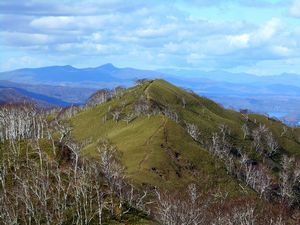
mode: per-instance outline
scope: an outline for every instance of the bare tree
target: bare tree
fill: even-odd
[[[283,126],[282,128],[282,132],[280,136],[282,137],[286,134],[288,130],[286,126]]]
[[[279,152],[280,147],[273,134],[265,125],[261,124],[260,123],[259,127],[252,131],[253,142],[252,143],[255,148],[255,150],[261,154],[262,154],[267,157],[271,157],[277,153]]]
[[[266,140],[268,148],[267,155],[269,157],[271,157],[276,154],[279,150],[279,145],[275,138],[274,137],[272,133],[273,132],[267,132],[266,135]]]
[[[107,89],[102,89],[98,91],[92,95],[91,95],[87,101],[87,106],[96,106],[100,104],[106,103],[111,97],[111,91]]]
[[[231,134],[231,130],[230,129],[227,125],[223,124],[221,124],[220,123],[219,128],[221,135],[223,141],[225,141],[227,137]]]
[[[219,134],[217,133],[213,133],[212,140],[212,147],[213,153],[217,155],[220,159],[228,159],[230,152],[230,151],[232,147],[230,143],[229,137],[231,133],[231,132],[230,128],[226,125],[224,124],[220,124],[219,127]]]
[[[0,141],[9,140],[15,140],[35,138],[39,139],[44,137],[45,131],[45,121],[43,117],[45,115],[38,113],[34,105],[30,103],[24,103],[22,104],[9,104],[0,106]]]
[[[83,142],[79,142],[75,140],[71,137],[69,137],[66,141],[65,139],[65,144],[72,152],[75,159],[74,168],[74,175],[75,181],[77,178],[77,173],[78,165],[80,154],[81,151],[84,146],[84,144]]]
[[[135,115],[140,116],[138,115],[149,113],[150,108],[150,104],[146,97],[147,96],[141,95],[139,99],[134,105],[134,111]]]
[[[141,79],[139,79],[135,80],[135,84],[137,85],[141,85],[150,80],[147,79],[145,78]]]
[[[253,225],[257,224],[257,216],[255,213],[255,206],[251,204],[245,204],[245,205],[237,207],[236,205],[229,213],[223,213],[218,216],[212,224],[225,225]]]
[[[219,135],[217,133],[213,133],[212,136],[212,143],[210,147],[210,151],[214,153],[215,154],[219,155],[221,151],[221,145]]]
[[[205,220],[204,219],[204,212],[206,205],[201,202],[200,196],[194,184],[190,184],[187,188],[185,195],[179,196],[161,192],[157,190],[156,192],[157,196],[157,216],[159,221],[164,225],[180,225],[184,224],[189,225],[194,225],[203,224]]]
[[[185,108],[186,106],[186,101],[184,97],[182,97],[182,107]]]
[[[128,113],[123,119],[126,123],[127,125],[136,118],[136,115],[133,113]]]
[[[243,132],[243,137],[245,140],[247,136],[250,135],[250,132],[248,127],[247,124],[243,124],[242,128],[241,128]]]
[[[264,150],[263,147],[263,140],[265,135],[268,131],[267,127],[265,125],[261,124],[260,123],[259,127],[252,131],[253,143],[254,148],[255,146],[255,150],[261,154],[262,154]]]
[[[110,208],[112,215],[114,212],[114,193],[116,190],[120,197],[122,197],[122,190],[124,186],[124,169],[117,158],[116,159],[117,152],[116,148],[110,144],[107,140],[101,140],[99,143],[97,148],[100,156],[102,173],[107,180],[110,190],[109,195],[110,193]],[[120,207],[122,206],[121,204]]]
[[[114,109],[110,111],[110,112],[113,117],[113,120],[116,122],[118,122],[120,118],[121,113],[121,109],[117,108]]]
[[[186,129],[188,133],[195,141],[199,141],[200,133],[200,132],[198,128],[195,124],[187,123],[186,121],[185,125],[186,123]]]
[[[248,109],[240,109],[240,112],[247,123],[248,119],[249,121],[249,113],[250,113]]]
[[[59,113],[57,115],[57,117],[56,115],[57,120],[63,120],[68,119],[72,117],[78,113],[80,112],[81,108],[78,106],[77,106],[71,105],[73,106],[66,107],[61,109]]]
[[[177,123],[179,123],[180,119],[178,113],[173,111],[172,111],[170,107],[166,107],[165,109],[164,107],[163,114],[169,118]]]
[[[262,167],[256,166],[254,166],[250,163],[249,162],[248,157],[243,157],[241,162],[243,167],[243,171],[242,172],[244,173],[245,179],[246,184],[260,194],[260,197],[267,198],[269,197],[270,188],[272,183],[271,177],[268,175],[267,170]]]
[[[120,98],[124,93],[126,89],[125,87],[121,86],[116,86],[118,87],[114,88],[113,93],[114,97]]]
[[[69,137],[72,130],[71,126],[68,124],[64,122],[59,120],[55,120],[55,125],[54,129],[60,134],[59,142],[62,143],[63,143],[65,139],[69,139],[67,138]]]
[[[299,181],[300,179],[300,166],[299,162],[297,162],[295,158],[287,157],[289,156],[284,155],[282,161],[282,169],[280,174],[281,188],[281,192],[282,200],[286,202],[290,207],[299,201],[299,197],[296,193],[295,190],[300,187]]]

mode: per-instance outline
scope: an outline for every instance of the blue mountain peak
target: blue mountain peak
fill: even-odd
[[[109,63],[105,64],[99,67],[98,68],[106,70],[116,70],[117,69],[112,63]]]

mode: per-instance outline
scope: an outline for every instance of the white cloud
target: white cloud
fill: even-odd
[[[57,44],[55,47],[56,50],[59,51],[68,51],[73,49],[74,48],[74,44],[72,43],[64,43],[60,44]]]
[[[291,15],[296,17],[300,17],[300,2],[299,0],[295,0],[292,5],[290,9],[290,13]]]
[[[74,17],[66,16],[49,16],[47,17],[42,17],[32,20],[30,24],[31,26],[36,28],[51,29],[58,29],[68,27],[73,24],[74,24],[75,20],[75,18]]]
[[[171,53],[175,53],[179,51],[181,49],[179,44],[173,42],[169,42],[165,44],[164,43],[163,50],[166,52]]]
[[[3,41],[2,44],[4,44],[12,46],[23,46],[32,45],[34,46],[39,45],[43,45],[51,43],[54,41],[54,38],[50,36],[45,34],[33,33],[29,33],[11,32],[0,32],[0,36]]]
[[[199,62],[205,58],[205,55],[196,53],[192,53],[187,56],[186,60],[188,64],[192,64],[196,65],[200,63]]]
[[[30,22],[30,26],[34,28],[36,28],[43,31],[47,31],[49,29],[59,29],[63,30],[82,29],[82,30],[89,29],[96,30],[94,29],[100,28],[104,25],[119,22],[121,18],[119,16],[112,14],[105,14],[107,15],[91,16],[53,16],[41,17],[34,19]]]
[[[98,41],[102,40],[102,36],[100,32],[95,32],[97,33],[93,33],[92,36],[92,40],[97,41]]]
[[[263,42],[269,41],[272,38],[278,33],[283,26],[281,20],[277,18],[274,18],[268,21],[264,24],[256,31],[251,35],[251,40],[253,43],[254,44],[260,44]]]
[[[278,18],[273,18],[267,22],[251,32],[242,34],[225,36],[227,41],[230,47],[231,45],[232,49],[230,50],[234,50],[242,48],[246,48],[257,47],[268,44],[279,32],[282,28],[283,26],[281,20],[277,19]],[[279,52],[279,49],[275,50]]]
[[[249,46],[249,42],[250,36],[249,34],[243,34],[239,35],[231,35],[226,37],[226,38],[228,41],[231,47],[232,46],[236,48],[247,48]]]
[[[283,46],[282,46],[278,45],[280,46],[275,46],[271,47],[271,51],[280,56],[286,57],[291,55],[292,54],[292,50],[287,47]]]
[[[6,58],[8,59],[4,62],[0,62],[0,64],[1,70],[6,71],[4,70],[9,70],[12,68],[24,68],[41,66],[42,65],[42,61],[38,58],[33,57],[26,55],[24,56],[12,57]]]
[[[153,38],[160,37],[168,35],[170,35],[170,33],[176,29],[176,25],[170,24],[168,24],[163,26],[152,28],[145,28],[139,29],[136,31],[136,35],[143,38]]]
[[[77,55],[80,53],[80,55],[91,55],[89,56],[98,55],[103,55],[101,56],[107,55],[111,55],[118,54],[119,48],[117,45],[113,45],[93,42],[89,40],[85,40],[87,41],[76,43],[66,43],[58,44],[53,47],[55,51],[62,52],[64,52],[64,54],[68,54]]]

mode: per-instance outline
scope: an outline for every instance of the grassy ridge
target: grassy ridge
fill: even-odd
[[[108,138],[118,149],[129,177],[137,184],[147,184],[165,187],[170,189],[182,186],[193,181],[208,189],[220,189],[228,192],[233,195],[239,195],[242,191],[239,181],[227,174],[224,165],[210,154],[203,146],[193,140],[184,128],[184,122],[194,123],[199,128],[203,142],[210,140],[213,132],[218,132],[220,124],[225,124],[231,129],[230,140],[234,147],[248,154],[252,159],[262,162],[262,157],[254,151],[249,138],[244,139],[241,128],[246,121],[242,114],[232,110],[225,109],[209,99],[200,97],[195,94],[174,86],[164,80],[154,80],[126,90],[122,97],[114,98],[108,102],[93,108],[86,109],[70,120],[74,127],[73,134],[79,139],[92,138],[92,143],[85,148],[83,155],[93,157],[96,153],[96,142],[102,138]],[[109,118],[104,123],[103,118],[108,115],[107,111],[122,107],[121,117],[132,111],[137,100],[141,96],[145,96],[147,100],[160,107],[177,113],[181,123],[176,123],[162,114],[149,116],[140,116],[128,124],[124,121],[116,122]],[[265,124],[279,141],[282,151],[296,156],[300,154],[300,145],[297,139],[298,128],[295,132],[290,128],[282,135],[284,125],[280,122],[261,115],[251,114],[247,122],[248,126],[253,129],[261,123]],[[275,158],[273,163],[279,166],[280,158]],[[252,195],[251,191],[245,189],[248,194]]]

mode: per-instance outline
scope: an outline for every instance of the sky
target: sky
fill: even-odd
[[[38,67],[54,65],[71,65],[77,67],[94,67],[107,63],[112,63],[119,67],[131,67],[147,69],[163,69],[161,68],[212,70],[223,70],[231,72],[243,72],[261,75],[270,75],[284,73],[300,73],[300,0],[157,0],[147,1],[137,0],[133,1],[121,0],[83,0],[79,1],[63,0],[25,0],[0,0],[0,72],[19,68]]]

